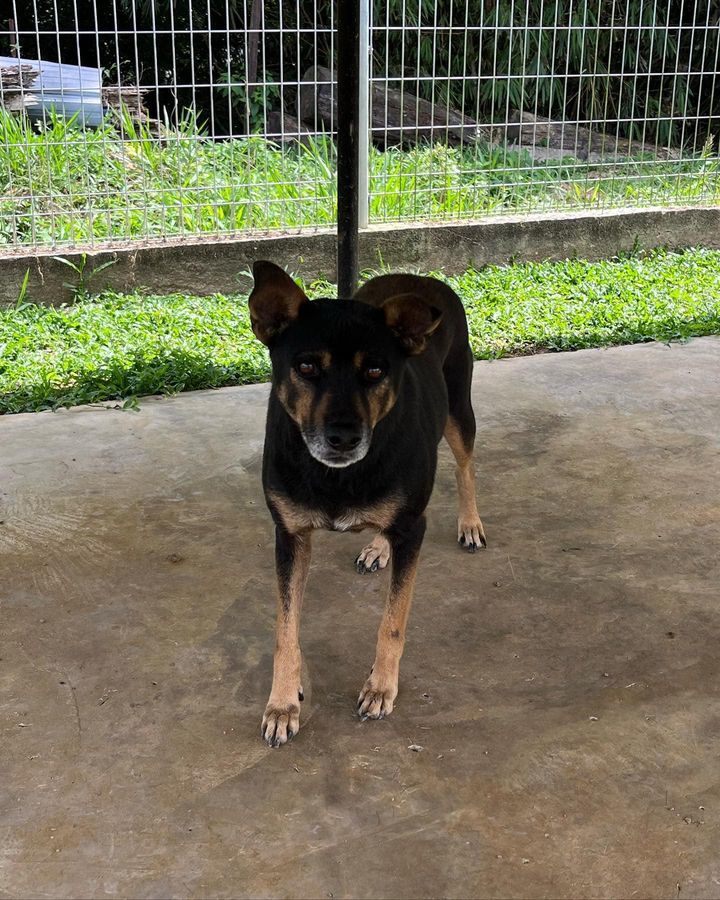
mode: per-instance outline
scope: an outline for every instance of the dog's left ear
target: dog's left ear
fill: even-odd
[[[399,294],[388,299],[382,306],[385,317],[386,323],[400,341],[408,354],[413,355],[419,354],[425,349],[428,340],[440,323],[442,314],[440,310],[428,304],[418,296],[411,294]]]
[[[257,261],[253,266],[254,287],[248,299],[252,329],[258,339],[267,345],[293,321],[297,318],[303,305],[309,302],[308,298],[285,271],[273,263],[266,261]]]

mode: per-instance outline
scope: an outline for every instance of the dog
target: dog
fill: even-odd
[[[268,746],[279,747],[296,735],[300,726],[301,677],[300,614],[310,561],[312,530],[359,531],[368,527],[378,532],[354,562],[359,573],[375,572],[391,562],[390,588],[378,634],[375,660],[356,702],[360,719],[380,719],[391,713],[398,691],[399,668],[420,551],[426,527],[425,511],[433,488],[439,442],[444,435],[455,457],[459,501],[458,542],[471,553],[487,545],[476,503],[473,452],[476,427],[471,401],[472,359],[465,313],[460,299],[449,286],[435,279],[406,274],[381,275],[365,283],[351,299],[309,299],[292,278],[272,262],[260,261],[253,265],[254,286],[248,300],[253,334],[268,347],[272,366],[272,384],[268,407],[262,476],[265,498],[275,525],[278,602],[272,687],[260,730]]]

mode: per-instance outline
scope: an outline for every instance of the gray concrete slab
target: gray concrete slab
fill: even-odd
[[[259,476],[266,386],[240,388],[143,401],[140,413],[87,409],[0,419],[0,598],[2,603],[0,805],[0,892],[6,897],[717,897],[720,893],[720,597],[720,470],[720,339],[699,339],[685,345],[651,345],[478,364],[473,388],[479,423],[480,499],[490,547],[470,557],[455,546],[451,455],[443,448],[395,712],[387,721],[358,723],[352,705],[370,662],[387,574],[359,577],[351,565],[363,536],[323,534],[317,540],[302,631],[307,668],[303,728],[292,746],[273,752],[260,743],[259,723],[270,684],[274,587],[272,530],[262,499]]]

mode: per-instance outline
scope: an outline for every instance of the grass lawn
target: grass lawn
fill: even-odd
[[[87,243],[91,241],[333,225],[336,214],[335,174],[337,169],[335,145],[329,138],[314,138],[305,146],[289,145],[283,149],[259,136],[216,142],[207,138],[191,117],[158,135],[128,119],[86,131],[55,117],[42,130],[0,109],[0,245]],[[527,151],[510,151],[502,147],[450,148],[438,144],[405,151],[372,149],[370,157],[370,217],[373,222],[465,219],[498,213],[661,204],[720,203],[720,160],[709,143],[704,152],[682,161],[660,161],[644,156],[595,164],[569,157],[551,162],[535,162]]]
[[[167,297],[108,293],[79,299],[75,305],[53,308],[24,303],[0,312],[0,414],[33,411],[116,399],[133,408],[138,396],[267,380],[270,368],[264,347],[251,335],[245,295],[201,297],[177,294]],[[463,299],[469,319],[473,352],[479,360],[546,350],[567,350],[657,339],[665,341],[720,332],[720,251],[692,250],[682,253],[655,252],[651,254],[601,262],[572,261],[489,267],[447,279]],[[304,286],[312,296],[333,295],[333,287],[319,283]]]

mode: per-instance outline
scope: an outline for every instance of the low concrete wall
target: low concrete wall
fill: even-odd
[[[720,248],[720,207],[605,211],[501,217],[460,224],[394,225],[371,226],[360,237],[360,269],[441,270],[449,274],[459,273],[469,266],[572,257],[591,259],[605,258],[637,248],[646,249],[660,246],[675,249],[697,246]],[[246,290],[250,282],[247,273],[255,259],[269,259],[306,278],[322,277],[335,278],[335,235],[330,230],[298,234],[197,240],[191,243],[167,242],[156,245],[125,245],[87,254],[86,273],[110,259],[114,264],[89,279],[88,289],[141,290],[150,293],[188,292],[197,294],[228,293]],[[72,300],[72,292],[62,285],[77,279],[67,266],[51,257],[56,254],[80,264],[80,252],[56,250],[41,254],[24,255],[16,251],[0,259],[0,306],[16,303],[25,272],[30,270],[27,299],[50,304]]]

